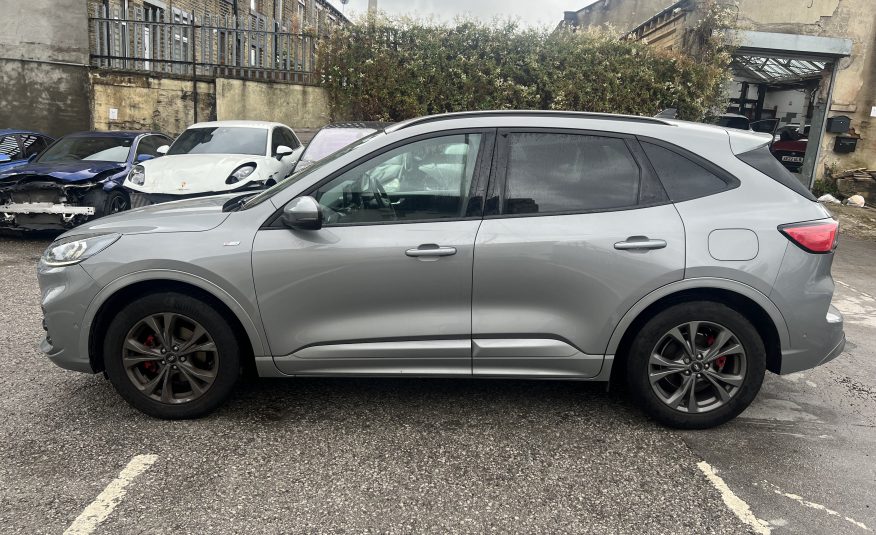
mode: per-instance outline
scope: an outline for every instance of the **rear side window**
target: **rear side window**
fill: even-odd
[[[623,208],[637,205],[639,197],[640,169],[623,139],[588,135],[551,133],[512,133],[507,135],[508,147],[506,181],[503,214],[536,214],[590,211]]]
[[[21,151],[15,135],[8,135],[0,137],[0,153],[8,156],[10,160],[17,160],[22,158]]]
[[[773,156],[766,145],[762,147],[737,155],[740,160],[800,195],[810,200],[815,201],[815,196],[789,171]]]
[[[678,153],[658,145],[642,141],[641,145],[660,179],[668,195],[673,202],[679,202],[710,195],[726,190],[731,186],[724,180],[709,170]]]

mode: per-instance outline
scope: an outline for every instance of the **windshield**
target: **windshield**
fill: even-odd
[[[317,161],[366,136],[374,132],[374,129],[360,128],[331,128],[321,130],[311,141],[306,150],[301,157],[302,161],[313,162]]]
[[[268,130],[263,128],[249,127],[200,127],[187,129],[174,142],[167,152],[168,155],[193,154],[241,154],[266,156]]]
[[[382,131],[376,131],[358,140],[337,151],[302,171],[294,174],[271,187],[248,199],[242,204],[242,209],[248,209],[261,203],[287,188],[301,179],[319,170],[324,166],[348,153],[379,135],[385,133]]]
[[[36,161],[44,162],[90,160],[123,163],[127,161],[130,149],[133,143],[134,138],[118,138],[102,136],[89,137],[81,136],[63,138],[46,150]]]

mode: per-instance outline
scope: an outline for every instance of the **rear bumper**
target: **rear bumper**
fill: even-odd
[[[803,340],[798,342],[799,347],[783,351],[780,374],[788,374],[813,368],[826,363],[838,357],[844,349],[846,342],[843,326],[843,316],[835,307],[830,306],[825,318],[823,329],[813,332]]]

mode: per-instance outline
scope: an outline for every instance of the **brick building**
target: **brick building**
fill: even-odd
[[[137,12],[145,13],[151,20],[168,20],[172,16],[174,21],[187,22],[193,14],[198,17],[208,15],[230,20],[234,17],[243,18],[269,19],[278,22],[278,31],[297,33],[302,32],[326,33],[331,27],[340,24],[349,24],[349,20],[327,0],[88,0],[88,14],[93,17],[102,8],[112,16],[118,16],[122,13],[129,12],[129,18],[134,18],[133,14]]]

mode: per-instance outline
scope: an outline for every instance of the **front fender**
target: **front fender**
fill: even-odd
[[[703,277],[686,279],[669,284],[651,292],[633,305],[622,318],[613,332],[606,349],[606,355],[614,355],[624,335],[635,319],[651,305],[664,298],[685,290],[708,289],[718,289],[734,292],[750,299],[760,306],[769,316],[775,326],[778,333],[781,349],[785,350],[790,348],[790,335],[786,321],[776,305],[764,294],[758,290],[748,285],[731,279]]]
[[[91,330],[98,312],[111,296],[123,289],[137,283],[151,281],[171,281],[189,284],[205,291],[219,300],[229,308],[244,328],[256,358],[268,355],[265,335],[237,300],[220,287],[209,280],[184,272],[172,270],[157,269],[139,271],[128,274],[114,280],[102,288],[94,297],[86,310],[82,320],[82,327],[80,332],[79,349],[81,355],[89,355]]]

